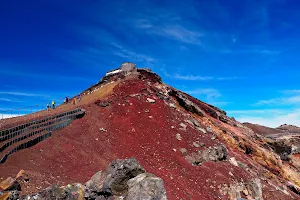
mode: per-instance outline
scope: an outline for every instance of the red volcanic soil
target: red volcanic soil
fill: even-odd
[[[54,132],[52,137],[34,146],[11,155],[5,163],[0,166],[0,175],[1,179],[17,174],[21,169],[25,170],[31,178],[29,182],[23,186],[23,193],[33,193],[52,184],[65,185],[72,182],[79,182],[83,183],[99,170],[105,170],[110,162],[115,159],[135,157],[147,172],[155,174],[164,180],[168,199],[229,199],[229,197],[221,194],[219,188],[224,184],[229,184],[242,181],[246,182],[254,178],[261,177],[269,171],[256,162],[250,156],[227,144],[220,138],[212,139],[212,132],[203,133],[184,121],[193,114],[180,107],[176,110],[165,103],[162,99],[158,98],[153,90],[153,84],[150,79],[142,80],[133,75],[114,85],[113,91],[109,94],[81,104],[86,111],[84,118],[73,121],[71,125],[61,130]],[[233,157],[246,165],[248,169],[232,165],[229,161],[205,162],[200,166],[194,166],[187,162],[180,151],[183,147],[190,153],[223,143],[228,149],[229,157]],[[293,198],[277,191],[265,181],[262,180],[263,194],[264,199],[291,199]],[[192,144],[196,141],[204,143],[204,147],[197,148]],[[205,120],[217,121],[218,124],[223,123],[206,115]],[[100,106],[98,102],[109,102],[108,106],[104,107]],[[155,103],[148,103],[147,98],[155,99]],[[187,124],[186,130],[182,130],[181,123]],[[208,129],[200,119],[201,128]],[[175,139],[178,132],[181,136],[182,140]]]

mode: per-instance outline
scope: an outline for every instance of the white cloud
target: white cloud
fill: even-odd
[[[262,125],[275,128],[283,124],[290,124],[295,125],[300,127],[300,109],[296,109],[298,110],[290,111],[286,111],[285,113],[281,112],[279,113],[275,113],[271,116],[264,117],[263,115],[261,116],[242,116],[236,117],[237,120],[241,122],[248,122]]]
[[[284,113],[284,111],[279,109],[253,109],[251,110],[231,110],[225,111],[229,114],[234,115],[251,115],[262,114],[266,114],[270,113],[275,114]]]
[[[191,95],[203,95],[205,96],[207,101],[211,101],[213,102],[216,98],[221,97],[221,95],[218,90],[210,88],[205,88],[207,89],[197,89],[188,91],[184,91],[187,93]]]
[[[254,104],[255,106],[268,105],[289,105],[296,104],[300,103],[300,95],[294,95],[294,96],[278,98],[274,98],[266,100],[261,100],[257,102]]]

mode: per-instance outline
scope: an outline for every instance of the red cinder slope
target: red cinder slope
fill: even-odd
[[[198,100],[162,83],[157,75],[141,69],[126,76],[118,75],[107,80],[93,89],[93,93],[84,95],[82,101],[77,104],[86,110],[85,116],[78,120],[73,121],[71,125],[59,131],[53,133],[52,137],[30,148],[11,155],[9,159],[0,166],[0,177],[4,178],[15,175],[20,169],[24,169],[31,178],[28,184],[23,187],[25,193],[33,193],[52,184],[64,185],[71,182],[86,182],[95,172],[104,169],[113,159],[135,157],[142,166],[149,172],[161,177],[164,181],[167,192],[168,199],[236,199],[237,197],[263,199],[300,199],[295,190],[300,186],[299,169],[288,161],[282,161],[279,155],[275,153],[269,144],[270,140],[256,133],[233,119],[227,117],[225,112]]]

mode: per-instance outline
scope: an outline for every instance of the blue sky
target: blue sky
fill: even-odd
[[[113,1],[81,1],[77,0],[67,1],[42,1],[38,0],[20,1],[2,1],[0,8],[0,109],[4,110],[38,104],[45,104],[52,99],[58,99],[75,94],[95,83],[109,70],[116,68],[124,61],[131,61],[136,63],[138,67],[149,67],[162,76],[164,82],[184,91],[200,99],[223,109],[238,120],[258,123],[274,127],[284,123],[300,125],[300,48],[300,3],[296,0],[188,0],[182,1],[146,0],[130,1],[121,0]]]

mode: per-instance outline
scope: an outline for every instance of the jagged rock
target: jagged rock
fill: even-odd
[[[23,199],[30,200],[41,200],[56,199],[58,200],[65,199],[67,195],[65,189],[62,187],[58,187],[57,185],[53,185],[43,190],[36,194],[30,195],[23,198]]]
[[[290,159],[290,157],[289,157],[292,152],[292,147],[284,143],[286,142],[282,141],[274,141],[273,143],[269,143],[274,151],[279,155],[282,160],[284,160],[289,161]]]
[[[63,187],[58,187],[57,185],[53,185],[47,188],[36,194],[23,197],[23,199],[30,200],[50,200],[54,199],[59,200],[66,200],[64,199],[71,200],[85,200],[84,193],[85,190],[83,185],[79,183],[75,183],[73,184],[68,184],[67,186]]]
[[[150,103],[155,103],[155,100],[150,98],[147,98],[147,101]]]
[[[100,193],[101,193],[103,185],[106,175],[106,173],[102,171],[100,171],[95,174],[94,174],[90,180],[85,183],[85,193],[84,197],[87,198],[92,199],[96,199],[99,194]]]
[[[182,130],[186,131],[186,129],[187,125],[183,123],[180,123],[181,128],[179,129]]]
[[[155,175],[147,173],[143,173],[141,174],[140,174],[134,178],[130,179],[127,183],[129,187],[127,197],[126,195],[125,200],[167,200],[166,193],[162,179],[155,176]]]
[[[132,178],[133,178],[138,175],[145,172],[144,168],[138,163],[136,159],[132,158],[131,159],[117,160],[113,161],[108,168],[107,172],[107,176],[104,182],[102,191],[105,192],[120,195],[124,193],[125,193],[128,188],[127,181]]]
[[[178,132],[176,135],[176,139],[180,141],[182,140],[182,138],[180,134]]]
[[[7,194],[9,194],[9,198],[8,196],[7,200],[19,200],[20,195],[20,191],[16,190],[12,191],[11,191]],[[0,198],[1,200],[1,196]]]
[[[111,102],[109,101],[96,101],[95,104],[99,105],[97,106],[105,107],[109,106]]]
[[[145,173],[145,171],[133,157],[132,159],[116,160],[111,163],[106,173],[102,171],[97,172],[92,178],[83,185],[78,183],[70,184],[64,187],[58,187],[57,185],[53,185],[43,190],[36,194],[24,196],[20,199],[33,200],[50,200],[54,199],[59,200],[118,200],[125,199],[129,200],[140,199],[146,200],[149,199],[166,200],[166,193],[162,179],[159,178],[152,174]],[[5,199],[19,199],[18,193],[14,193],[14,191],[6,194],[2,194],[0,197],[8,197]]]
[[[229,118],[228,120],[225,116],[220,115],[222,116],[219,116],[219,120],[225,123],[228,123],[229,122]]]
[[[215,140],[217,137],[214,133],[211,138],[213,140]]]
[[[231,157],[229,160],[230,163],[235,166],[239,166],[235,158],[236,157]]]
[[[172,103],[171,103],[168,105],[172,108],[176,109],[176,105]]]
[[[243,182],[234,183],[229,186],[226,185],[220,189],[220,192],[225,195],[226,194],[228,194],[231,200],[241,199],[241,193],[243,193],[247,198],[248,199],[259,200],[263,200],[262,193],[262,186],[260,180],[261,179],[256,178],[254,179],[249,181],[245,183]]]
[[[288,182],[287,185],[288,188],[296,194],[300,196],[300,187],[297,187],[297,186],[290,182]]]
[[[221,145],[218,146],[210,147],[207,149],[203,151],[202,156],[205,159],[203,160],[209,161],[207,160],[214,161],[221,161],[226,159],[227,157],[227,150],[225,146]]]
[[[11,192],[1,193],[0,191],[0,199],[2,200],[6,200],[10,198],[11,199],[12,192],[11,194]]]
[[[8,178],[0,183],[0,190],[7,191],[15,191],[13,190],[21,191],[21,187],[18,181],[15,179],[11,177]]]
[[[84,197],[84,193],[85,189],[84,185],[77,183],[75,184],[68,184],[65,188],[65,190],[67,194],[67,199],[82,200],[86,199]]]
[[[194,165],[201,165],[203,162],[208,161],[213,161],[215,162],[225,160],[227,157],[227,150],[225,146],[221,145],[218,146],[210,147],[206,149],[203,151],[194,152],[190,154],[185,157],[187,161]]]
[[[196,105],[192,102],[182,93],[178,91],[172,90],[169,93],[170,96],[174,96],[178,102],[180,106],[181,106],[186,110],[193,113],[197,114],[199,116],[203,117],[204,115],[203,111]]]
[[[193,142],[193,146],[197,148],[201,147],[200,146],[199,142],[197,141],[195,142]]]
[[[205,129],[198,127],[196,127],[197,130],[205,134],[207,133]]]
[[[201,126],[199,122],[195,119],[193,118],[191,118],[185,121],[189,122],[188,123],[194,126],[199,127]]]
[[[205,129],[209,132],[213,132],[212,128],[209,126]]]
[[[184,155],[188,154],[187,153],[187,150],[184,148],[180,148],[180,152]]]

